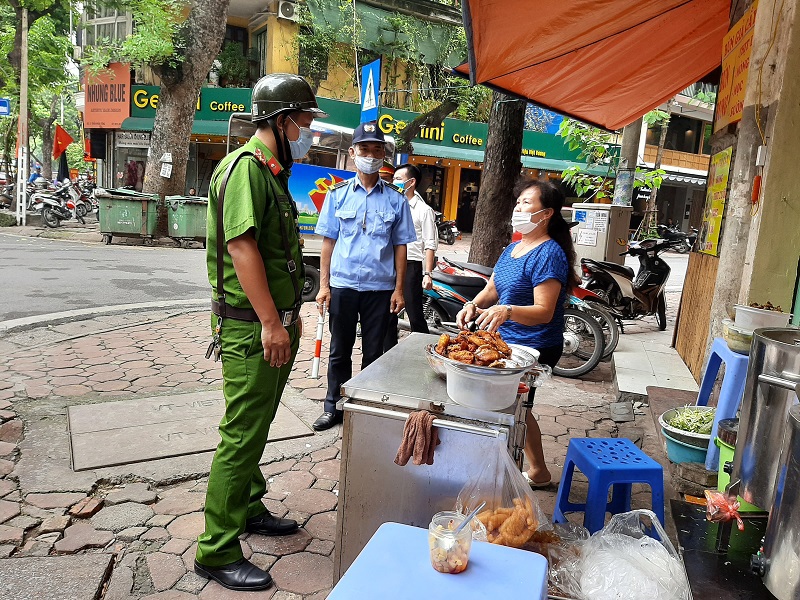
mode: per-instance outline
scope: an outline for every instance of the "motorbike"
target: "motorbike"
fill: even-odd
[[[435,211],[435,223],[436,223],[439,240],[444,243],[449,245],[453,245],[458,237],[461,235],[456,225],[455,221],[444,221],[442,212]]]
[[[631,267],[610,262],[581,258],[582,286],[597,296],[614,316],[620,319],[636,319],[646,316],[656,315],[659,329],[663,331],[666,327],[666,312],[665,287],[671,270],[669,266],[659,255],[685,242],[677,240],[649,239],[632,246],[620,256],[630,255],[639,258],[640,266],[636,275]]]
[[[68,220],[74,216],[81,224],[85,224],[84,216],[89,210],[81,196],[80,191],[73,188],[74,184],[66,180],[63,185],[52,191],[40,191],[32,194],[32,208],[41,213],[43,222],[47,227],[54,228],[60,226],[62,221]]]
[[[698,230],[692,226],[689,233],[682,232],[677,226],[670,226],[662,224],[657,226],[657,230],[660,238],[671,241],[678,242],[673,248],[680,253],[687,253],[692,250],[696,241],[698,234]]]
[[[469,275],[458,275],[435,269],[431,274],[433,288],[424,292],[425,296],[423,310],[431,332],[440,332],[444,329],[452,327],[458,313],[466,302],[473,299],[484,288],[492,269],[471,263],[459,263],[445,260],[439,263],[449,270],[467,267]],[[582,302],[575,298],[564,310],[565,327],[564,334],[564,353],[552,373],[566,377],[578,377],[594,369],[602,358],[605,346],[603,329],[585,307],[575,307]]]

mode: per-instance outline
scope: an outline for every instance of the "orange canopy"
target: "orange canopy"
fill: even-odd
[[[455,70],[469,76],[472,82],[487,85],[527,99],[539,105],[610,130],[617,130],[658,106],[720,65],[723,39],[729,28],[729,0],[490,0],[464,0],[464,20],[469,42],[470,60]]]

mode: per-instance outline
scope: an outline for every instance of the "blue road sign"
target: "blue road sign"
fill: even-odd
[[[379,95],[381,70],[381,61],[379,59],[362,67],[361,76],[361,85],[362,89],[361,100],[361,123],[378,120]]]
[[[10,99],[6,98],[0,98],[0,116],[10,116],[10,109],[11,105],[10,103]]]

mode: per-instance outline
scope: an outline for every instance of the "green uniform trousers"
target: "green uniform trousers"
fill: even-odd
[[[212,462],[205,505],[205,531],[198,538],[196,560],[205,566],[216,567],[233,563],[243,557],[239,536],[244,532],[246,520],[263,514],[266,509],[261,500],[266,492],[266,481],[258,465],[265,447],[270,426],[274,418],[300,343],[296,324],[287,328],[291,339],[292,357],[290,362],[279,368],[272,367],[264,360],[260,324],[226,318],[221,331],[223,391],[226,402],[226,410],[219,427],[221,438]],[[216,317],[212,317],[212,327],[216,321]]]

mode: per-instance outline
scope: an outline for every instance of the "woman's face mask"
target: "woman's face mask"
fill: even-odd
[[[511,221],[513,230],[524,235],[530,233],[536,229],[544,220],[543,218],[536,222],[532,222],[532,217],[537,214],[543,212],[548,209],[542,209],[533,213],[517,211],[513,212]]]
[[[300,133],[297,140],[290,140],[287,138],[290,148],[292,158],[296,160],[304,157],[310,149],[313,143],[313,133],[311,129],[307,127],[300,127],[291,117],[287,117],[298,129]]]

